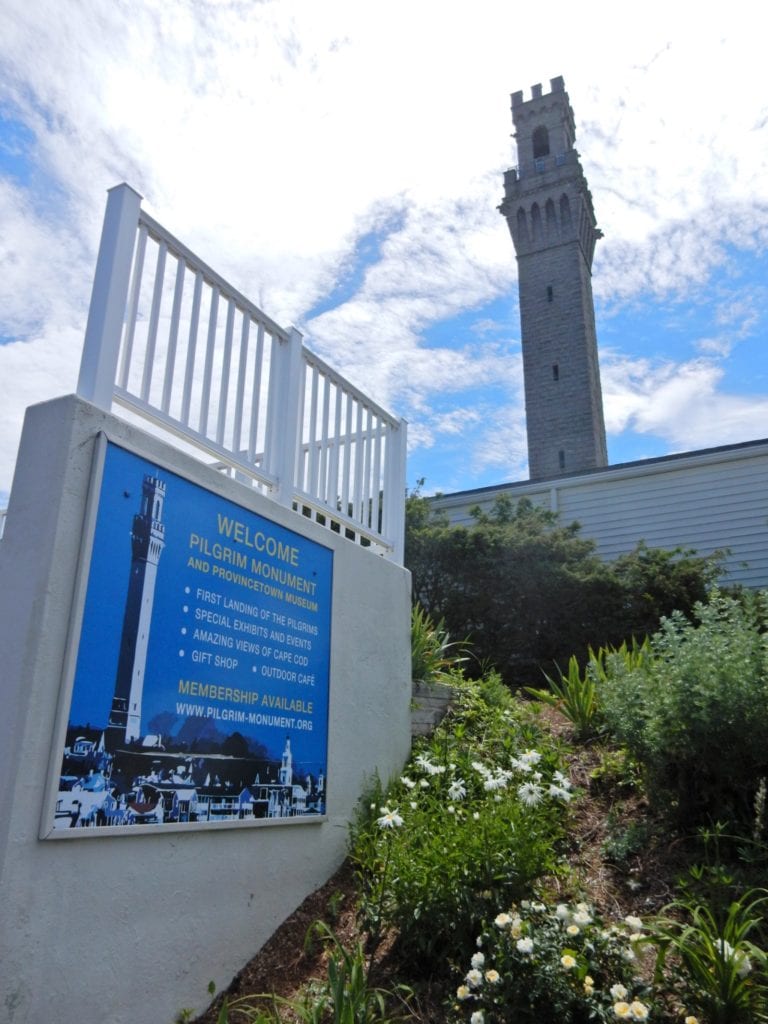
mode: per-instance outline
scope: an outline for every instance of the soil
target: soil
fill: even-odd
[[[557,711],[547,708],[540,712],[552,732],[574,747],[568,759],[571,782],[583,792],[572,805],[567,856],[571,870],[570,877],[546,880],[553,899],[585,898],[605,918],[615,920],[631,914],[641,917],[657,912],[672,899],[674,882],[684,874],[692,852],[654,820],[644,799],[627,779],[594,777],[602,761],[600,745],[574,745],[570,725]],[[221,993],[195,1024],[216,1024],[217,1011],[225,994],[228,999],[270,993],[284,999],[294,999],[311,980],[324,978],[326,960],[322,942],[304,943],[314,922],[324,920],[347,950],[364,939],[357,926],[355,878],[348,860],[326,884],[307,898],[235,977],[227,993]],[[431,997],[428,984],[418,991],[415,1008],[421,1024],[437,1024],[444,1019],[441,1009],[446,987],[442,982]],[[379,948],[373,983],[390,988],[397,978],[397,962],[389,942]],[[636,835],[639,839],[616,850],[615,836]]]

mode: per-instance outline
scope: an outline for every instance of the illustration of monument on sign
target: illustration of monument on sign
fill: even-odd
[[[142,697],[158,566],[160,557],[165,546],[165,527],[162,521],[166,486],[165,482],[147,473],[144,477],[140,512],[134,516],[131,535],[132,545],[132,556],[113,700],[106,732],[107,748],[111,750],[140,738]]]

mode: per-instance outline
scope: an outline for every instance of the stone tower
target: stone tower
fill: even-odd
[[[140,737],[142,698],[157,571],[160,557],[165,545],[165,527],[162,520],[166,486],[164,481],[148,474],[144,477],[140,512],[134,516],[131,535],[132,545],[132,558],[113,701],[106,732],[108,749],[114,750],[119,743],[128,743]]]
[[[530,478],[545,479],[608,465],[591,282],[591,269],[595,244],[602,234],[596,226],[592,200],[576,149],[574,117],[562,77],[551,79],[551,92],[542,96],[542,85],[533,86],[531,100],[524,101],[522,91],[512,94],[512,112],[519,166],[505,173],[505,197],[499,209],[507,220],[517,255]]]

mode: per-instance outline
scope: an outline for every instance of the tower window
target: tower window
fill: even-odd
[[[561,470],[565,468],[565,452],[561,449],[558,453],[558,457],[559,467]]]
[[[554,381],[559,381],[559,364],[556,363],[552,365],[552,377]]]
[[[549,155],[550,149],[548,129],[543,124],[534,129],[532,140],[533,142],[533,155],[534,159],[540,158]]]
[[[550,285],[548,285],[546,290],[547,296],[547,301],[552,303],[553,299],[553,287]]]

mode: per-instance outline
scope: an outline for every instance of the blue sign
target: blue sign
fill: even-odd
[[[53,826],[54,830],[146,825],[191,825],[316,816],[325,812],[333,551],[109,442],[106,446]]]

